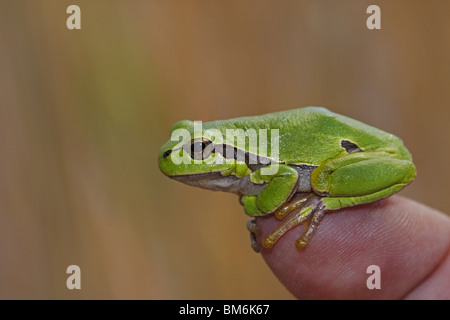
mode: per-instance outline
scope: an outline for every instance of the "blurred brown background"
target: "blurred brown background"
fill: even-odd
[[[0,298],[41,298],[260,299],[292,298],[290,293],[281,286],[260,257],[251,251],[245,224],[247,219],[235,195],[192,188],[166,178],[158,171],[157,150],[169,137],[169,130],[173,123],[182,119],[206,121],[258,114],[309,105],[320,105],[399,135],[412,153],[418,169],[417,180],[401,193],[445,212],[450,205],[449,135],[450,103],[450,1],[274,1],[248,0],[224,1],[0,0]],[[66,267],[72,264],[80,265],[82,274],[82,291],[69,291],[66,287]],[[81,7],[81,31],[66,29],[66,9],[72,3]],[[366,9],[371,3],[381,6],[381,30],[366,29]]]

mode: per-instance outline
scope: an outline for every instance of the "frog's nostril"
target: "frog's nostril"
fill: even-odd
[[[163,158],[165,159],[171,154],[172,150],[168,150],[163,153]]]

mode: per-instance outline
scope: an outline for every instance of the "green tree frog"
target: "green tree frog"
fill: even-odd
[[[415,178],[416,170],[409,152],[398,137],[358,121],[332,112],[323,107],[307,107],[261,115],[201,123],[184,120],[176,123],[171,129],[171,138],[160,150],[158,160],[160,170],[169,177],[187,184],[207,189],[232,192],[238,194],[246,214],[255,217],[273,214],[283,222],[261,242],[264,247],[271,248],[282,235],[300,224],[305,225],[302,237],[295,242],[299,249],[305,248],[325,213],[329,211],[371,202],[388,197],[402,189]],[[252,219],[247,225],[251,233],[252,246],[255,251],[260,251],[255,235],[258,231]]]

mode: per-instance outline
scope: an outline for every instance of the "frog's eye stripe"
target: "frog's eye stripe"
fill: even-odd
[[[163,158],[165,159],[173,152],[175,152],[181,149],[183,149],[184,146],[182,146],[180,147],[175,149],[171,149],[167,150],[163,153]]]
[[[346,151],[349,154],[357,152],[362,152],[363,150],[356,145],[357,144],[351,142],[347,140],[341,140],[341,145]]]
[[[237,161],[243,162],[253,171],[268,165],[275,162],[275,161],[267,157],[260,156],[235,147],[228,145],[224,144],[219,148],[215,148],[215,150],[222,154],[223,157],[227,159],[233,159]]]
[[[168,150],[166,150],[163,154],[163,158],[166,159],[172,152],[172,150],[170,149]]]
[[[201,160],[205,160],[213,153],[220,153],[225,159],[233,159],[237,161],[243,162],[253,171],[257,170],[272,163],[283,163],[281,162],[276,162],[271,158],[260,156],[232,146],[224,144],[220,145],[216,145],[206,138],[198,138],[190,140],[190,142],[179,148],[165,151],[162,157],[167,158],[171,153],[183,148],[193,159]]]

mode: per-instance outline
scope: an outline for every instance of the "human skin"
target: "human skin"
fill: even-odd
[[[327,213],[318,227],[315,234],[306,248],[300,250],[295,247],[295,241],[302,236],[302,228],[299,227],[287,233],[270,249],[262,248],[261,254],[274,273],[289,291],[299,299],[450,299],[450,218],[441,212],[409,199],[398,196],[394,196],[372,203]],[[261,242],[280,222],[272,215],[258,218],[256,223],[261,232],[257,237],[257,241]],[[380,269],[381,289],[368,289],[366,282],[373,272],[367,273],[367,268],[372,265],[377,265]]]

